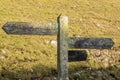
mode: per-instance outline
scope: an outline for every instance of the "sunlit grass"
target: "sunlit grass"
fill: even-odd
[[[120,30],[120,5],[119,7],[120,1],[118,0],[102,0],[104,1],[98,0],[1,0],[0,3],[0,28],[1,26],[0,33],[0,56],[4,56],[0,58],[0,73],[5,76],[0,76],[0,80],[9,80],[8,77],[11,80],[15,78],[19,78],[26,79],[30,80],[31,77],[33,77],[45,75],[51,73],[51,69],[56,69],[57,61],[56,56],[57,58],[57,49],[55,45],[51,45],[50,42],[52,40],[56,40],[56,36],[25,35],[9,35],[5,33],[2,29],[2,27],[5,23],[9,21],[28,22],[51,22],[56,23],[57,17],[62,13],[68,16],[69,18],[69,36],[73,36],[92,37],[108,37],[113,39],[115,43],[115,47],[120,45],[120,36],[119,38]],[[70,73],[81,70],[80,66],[92,67],[93,69],[97,69],[101,67],[105,68],[104,67],[104,64],[100,63],[93,59],[87,61],[75,63],[70,63],[69,66]],[[5,53],[2,51],[4,49]],[[117,52],[112,52],[115,53]]]

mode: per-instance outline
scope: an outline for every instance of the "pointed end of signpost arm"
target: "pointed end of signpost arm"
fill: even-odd
[[[56,23],[37,23],[23,22],[8,22],[4,25],[3,25],[2,29],[8,34],[16,34],[23,35],[21,34],[27,35],[31,35],[29,34],[34,35],[56,35],[57,34],[57,30],[58,26]]]
[[[6,26],[10,23],[8,22],[7,22],[3,25],[2,29],[8,34],[9,34],[9,28]]]

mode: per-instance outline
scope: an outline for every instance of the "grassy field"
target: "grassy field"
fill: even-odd
[[[26,22],[33,22],[37,23],[48,22],[52,22],[56,23],[57,18],[61,13],[67,15],[69,18],[69,36],[74,37],[80,36],[81,37],[106,37],[111,38],[114,40],[115,44],[112,50],[87,50],[89,55],[87,61],[71,63],[69,63],[69,70],[70,80],[83,80],[120,80],[120,51],[120,17],[120,0],[0,0],[0,80],[33,80],[37,79],[44,80],[55,80],[56,74],[57,76],[56,67],[57,56],[56,46],[51,44],[51,40],[56,40],[56,36],[52,36],[24,35],[9,35],[5,33],[2,29],[2,27],[5,23],[9,21]]]

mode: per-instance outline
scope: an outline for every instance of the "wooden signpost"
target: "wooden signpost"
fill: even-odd
[[[3,26],[3,30],[8,34],[19,34],[19,35],[23,34],[27,35],[31,34],[38,35],[57,35],[57,42],[58,40],[57,49],[57,59],[58,75],[58,80],[69,80],[68,73],[68,64],[67,64],[68,62],[79,61],[85,61],[87,58],[87,52],[84,50],[69,50],[67,49],[72,48],[89,49],[111,49],[114,44],[115,43],[111,40],[113,39],[107,38],[90,38],[76,37],[70,38],[72,37],[68,37],[68,17],[66,16],[60,15],[57,19],[57,23],[53,24],[55,23],[35,23],[37,24],[33,23],[21,22],[8,22]]]

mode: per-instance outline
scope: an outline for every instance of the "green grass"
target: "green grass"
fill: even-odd
[[[31,77],[40,77],[46,75],[46,76],[51,75],[48,77],[52,77],[52,70],[56,70],[56,64],[57,58],[56,60],[57,55],[56,46],[51,45],[50,42],[52,40],[56,40],[56,36],[52,36],[20,35],[9,35],[5,33],[2,29],[2,27],[5,23],[9,21],[28,22],[52,22],[56,23],[56,20],[58,16],[62,13],[68,16],[69,18],[69,36],[73,36],[92,37],[108,37],[113,39],[115,43],[114,47],[118,47],[120,44],[120,36],[119,38],[120,30],[120,4],[120,0],[102,0],[104,1],[98,0],[1,0],[0,3],[0,56],[4,57],[5,58],[0,58],[0,80],[14,80],[20,78],[18,79],[26,80],[24,79],[30,80]],[[112,63],[106,68],[106,64],[104,64],[104,62],[98,60],[98,58],[94,57],[94,51],[89,50],[90,55],[89,56],[87,61],[75,63],[69,63],[69,68],[70,74],[74,79],[74,73],[77,72],[81,71],[82,67],[89,67],[92,68],[93,73],[101,68],[105,71],[105,74],[109,73],[109,67],[115,67],[112,65],[115,65],[119,68],[115,68],[115,72],[114,72],[118,77],[120,74],[117,74],[117,71],[120,67],[118,60],[119,62],[119,48],[115,48],[115,49],[109,51],[109,53],[113,53],[113,54]],[[86,76],[90,76],[90,75],[89,71],[86,75],[87,68],[83,71],[83,74],[81,75],[84,80],[87,80]],[[106,55],[101,55],[109,57],[112,56],[112,54],[109,54],[110,56]],[[100,27],[96,27],[96,24],[100,24]],[[99,77],[95,79],[97,80],[101,80]],[[3,51],[4,49],[5,53]]]

